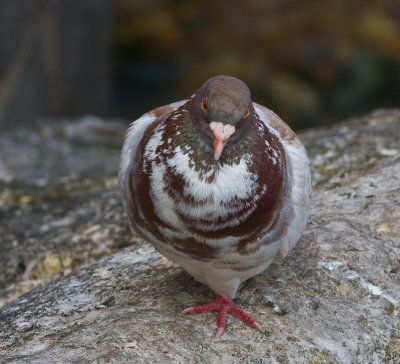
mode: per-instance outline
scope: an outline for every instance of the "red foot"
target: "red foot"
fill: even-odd
[[[261,325],[253,318],[241,309],[234,303],[232,299],[226,298],[216,295],[215,300],[207,304],[190,307],[182,311],[182,313],[187,314],[195,314],[208,313],[214,311],[219,311],[217,318],[217,329],[215,337],[219,337],[224,333],[226,326],[227,314],[230,313],[243,321],[249,325],[261,331],[262,329]]]

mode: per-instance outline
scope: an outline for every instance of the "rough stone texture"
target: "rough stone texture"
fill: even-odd
[[[311,219],[304,237],[286,259],[275,261],[268,270],[243,284],[237,303],[257,317],[265,329],[259,333],[230,316],[228,331],[218,340],[213,339],[215,324],[213,315],[183,316],[179,313],[185,307],[208,300],[211,296],[208,288],[197,283],[180,268],[161,256],[145,243],[129,236],[112,173],[106,166],[117,158],[117,149],[109,150],[109,159],[102,157],[104,166],[97,164],[99,173],[88,176],[76,166],[75,176],[48,182],[34,191],[24,178],[3,184],[1,201],[0,247],[4,263],[20,255],[24,264],[2,286],[9,302],[0,311],[0,362],[15,363],[67,362],[74,363],[110,362],[173,363],[398,363],[400,359],[400,328],[399,311],[400,289],[400,139],[400,111],[383,111],[327,129],[311,130],[302,134],[313,164],[315,186]],[[36,279],[40,283],[62,276],[13,300],[16,292],[7,291],[13,285],[24,291],[23,282]],[[51,257],[64,263],[51,270]],[[102,149],[95,145],[86,145],[87,152]],[[13,271],[0,264],[0,274]],[[103,249],[101,254],[92,254],[97,249]],[[116,252],[117,247],[130,245]],[[38,248],[43,257],[35,253]],[[104,254],[110,255],[94,261]]]
[[[111,26],[112,16],[111,0],[64,1],[60,0],[1,0],[0,25],[0,81],[0,128],[23,125],[38,117],[47,117],[63,115],[77,116],[86,113],[105,115],[110,112],[111,102],[110,86],[111,78],[110,60],[111,56]]]
[[[22,129],[0,134],[0,306],[22,293],[59,275],[67,273],[82,264],[96,260],[129,243],[133,238],[122,218],[122,208],[119,197],[115,190],[119,153],[127,124],[120,121],[106,121],[90,116],[73,121],[41,122],[30,130]]]

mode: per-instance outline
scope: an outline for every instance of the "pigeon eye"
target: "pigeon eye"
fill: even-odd
[[[250,111],[248,109],[243,116],[242,118],[246,118],[250,115]]]
[[[205,98],[203,98],[201,102],[201,108],[205,113],[207,110],[207,103]]]

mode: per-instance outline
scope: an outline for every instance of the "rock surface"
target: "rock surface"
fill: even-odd
[[[12,133],[0,140],[0,175],[3,179],[0,195],[0,273],[3,302],[8,302],[0,311],[0,362],[15,363],[69,362],[74,363],[111,362],[172,363],[398,363],[400,359],[400,322],[399,318],[400,284],[400,111],[388,109],[328,129],[310,130],[301,134],[312,161],[315,185],[310,223],[301,241],[285,260],[276,260],[266,271],[243,285],[237,299],[242,308],[255,315],[265,328],[259,333],[230,316],[228,331],[218,340],[213,339],[215,325],[213,315],[183,316],[179,313],[185,307],[208,300],[211,296],[208,288],[196,282],[179,267],[170,262],[128,231],[116,188],[115,175],[119,148],[98,146],[95,141],[82,145],[82,141],[52,132],[45,134],[42,130],[54,130],[47,125],[18,138]],[[32,138],[39,138],[42,151],[23,170],[13,169],[26,155],[11,161],[3,146],[6,140],[17,149],[29,147]],[[53,166],[54,161],[63,161],[62,152],[54,157],[48,152],[55,141],[64,149],[68,168],[55,168],[45,181],[36,178],[41,166]],[[91,172],[79,167],[97,154]],[[38,284],[43,284],[16,298],[19,294]]]

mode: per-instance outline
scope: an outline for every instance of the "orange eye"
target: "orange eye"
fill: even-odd
[[[250,114],[250,112],[248,109],[245,114],[244,113],[243,118],[247,118]]]
[[[207,103],[205,98],[203,98],[201,102],[201,108],[205,113],[207,110]]]

